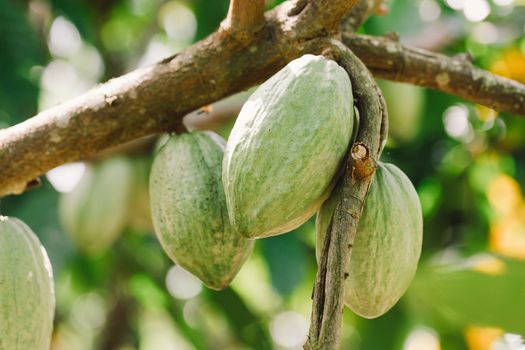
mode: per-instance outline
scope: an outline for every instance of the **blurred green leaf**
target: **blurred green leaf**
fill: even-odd
[[[214,306],[222,312],[231,324],[232,330],[239,339],[256,350],[267,350],[272,348],[272,342],[269,336],[267,329],[258,316],[252,313],[245,304],[238,294],[230,288],[227,288],[219,292],[209,291],[205,294],[209,300],[214,303]]]
[[[418,2],[410,0],[391,0],[386,3],[388,3],[389,11],[387,15],[379,17],[375,16],[371,17],[365,26],[368,33],[382,35],[391,32],[395,32],[401,35],[402,37],[409,36],[418,32],[422,29],[423,24],[419,16],[418,7]]]
[[[197,30],[195,38],[196,41],[201,39],[216,30],[221,22],[225,17],[228,10],[229,0],[216,0],[212,1],[202,0],[193,0],[192,4],[197,21]]]
[[[525,312],[525,262],[515,260],[500,258],[500,264],[492,260],[488,262],[494,265],[478,265],[472,260],[446,264],[447,265],[433,266],[429,265],[421,268],[412,284],[409,294],[416,311],[423,311],[431,318],[442,324],[447,324],[451,327],[464,327],[468,325],[486,326],[502,328],[509,332],[525,334],[525,324],[523,316]],[[473,265],[479,268],[487,268],[494,273],[480,272],[472,269]]]
[[[146,308],[163,308],[167,310],[178,328],[187,340],[194,346],[196,350],[206,350],[205,341],[198,331],[189,326],[184,317],[183,304],[175,300],[168,292],[165,285],[165,277],[167,262],[167,257],[163,254],[159,256],[162,251],[158,243],[150,244],[152,242],[151,238],[144,235],[134,235],[128,236],[117,245],[119,258],[125,266],[135,272],[130,278],[129,285],[131,292],[138,301]],[[141,250],[137,251],[140,246],[140,240],[143,246]]]
[[[37,110],[38,85],[31,73],[31,67],[43,63],[43,53],[42,46],[36,33],[30,24],[26,15],[26,9],[21,3],[10,0],[0,0],[0,117],[0,127],[15,124],[35,114]]]
[[[99,12],[99,15],[102,15],[102,9],[97,9],[98,11],[92,9],[97,7],[97,2],[90,3],[83,0],[69,1],[71,0],[50,0],[50,2],[56,15],[62,15],[68,18],[77,28],[83,39],[94,44],[96,41],[96,31],[95,24],[93,20],[93,14]],[[103,6],[105,8],[113,3],[115,1],[107,1],[107,4]]]
[[[281,295],[286,296],[290,294],[301,282],[305,276],[306,272],[306,249],[303,242],[297,238],[297,235],[302,233],[300,228],[290,233],[273,237],[267,238],[261,241],[262,252],[269,269],[272,282],[272,284]]]
[[[411,325],[402,304],[398,304],[384,315],[375,319],[365,319],[358,316],[356,323],[356,327],[361,339],[358,350],[375,350],[379,349],[400,350],[403,348],[403,344],[408,333]]]
[[[159,308],[161,309],[166,307],[169,303],[168,297],[166,292],[164,288],[161,289],[150,276],[143,274],[139,274],[137,273],[131,277],[129,283],[129,287],[131,292],[138,301],[143,305],[148,308]]]

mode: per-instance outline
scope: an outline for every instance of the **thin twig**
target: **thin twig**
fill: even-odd
[[[223,28],[232,32],[231,34],[237,36],[238,39],[242,41],[248,41],[253,37],[253,33],[262,27],[264,23],[264,12],[265,0],[230,0],[230,4],[228,14],[226,19],[223,23]]]
[[[339,349],[343,310],[344,282],[349,273],[346,269],[350,258],[352,246],[356,235],[357,227],[367,192],[382,148],[386,127],[381,123],[386,116],[386,110],[382,104],[380,92],[376,86],[374,79],[364,65],[350,50],[339,43],[331,42],[339,57],[339,62],[349,74],[352,83],[354,96],[357,101],[360,117],[359,129],[348,159],[343,180],[342,199],[337,205],[328,230],[322,250],[313,296],[313,303],[309,336],[305,349],[314,350],[332,350]]]
[[[509,79],[495,75],[474,66],[469,59],[461,56],[457,57],[450,57],[440,54],[420,49],[407,47],[398,42],[387,37],[375,37],[363,35],[345,34],[342,41],[362,60],[375,76],[386,79],[413,84],[442,91],[499,111],[515,113],[525,116],[525,85]]]

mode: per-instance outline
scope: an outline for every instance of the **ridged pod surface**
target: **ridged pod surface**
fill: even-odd
[[[356,313],[367,318],[379,317],[391,309],[406,291],[415,274],[421,251],[423,224],[420,204],[416,191],[407,176],[396,165],[380,163],[373,180],[362,212],[348,268],[349,275],[345,282],[345,304]],[[317,236],[317,257],[319,260],[328,225],[340,197],[339,187],[337,187],[318,213],[316,222]]]
[[[55,306],[54,286],[51,266],[47,255],[38,238],[26,224],[16,218],[0,216],[0,350],[49,350],[52,331]]]
[[[150,175],[150,195],[154,228],[164,250],[173,261],[197,277],[212,289],[224,289],[235,276],[252,252],[254,242],[243,238],[233,230],[229,222],[221,179],[222,162],[225,142],[219,135],[209,132],[196,131],[191,133],[171,137],[164,145],[155,157]]]
[[[126,225],[130,198],[133,182],[133,165],[128,159],[121,157],[106,159],[97,165],[88,165],[80,181],[72,191],[61,195],[59,203],[59,216],[66,231],[71,237],[76,246],[85,253],[93,255],[101,254],[108,249],[117,238]]]
[[[250,238],[260,238],[288,232],[301,225],[317,211],[329,193],[335,177],[347,150],[353,132],[353,101],[351,83],[346,71],[334,62],[321,56],[305,55],[290,63],[264,83],[254,92],[243,106],[228,140],[225,153],[223,169],[223,181],[231,224],[244,236]]]

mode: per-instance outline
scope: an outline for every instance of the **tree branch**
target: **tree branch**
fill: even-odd
[[[49,170],[64,163],[91,157],[103,150],[149,135],[172,130],[187,113],[263,81],[291,60],[311,50],[312,41],[334,30],[350,9],[355,0],[297,0],[286,2],[267,14],[263,27],[255,33],[249,43],[239,41],[230,31],[223,28],[188,49],[153,66],[141,69],[110,81],[77,98],[43,112],[20,124],[0,131],[0,196],[24,191],[30,181]],[[522,84],[496,76],[473,67],[470,63],[421,50],[405,48],[392,40],[362,36],[345,35],[343,39],[376,75],[388,79],[409,82],[451,93],[499,110],[515,112],[525,115],[525,88]]]
[[[382,121],[387,119],[386,110],[380,91],[370,73],[364,65],[348,48],[337,42],[331,41],[339,62],[349,74],[360,117],[360,124],[356,139],[351,148],[343,179],[342,194],[342,199],[337,205],[326,234],[318,269],[313,296],[313,303],[309,336],[305,349],[312,350],[335,350],[339,348],[343,309],[344,285],[345,280],[349,273],[347,268],[356,234],[359,220],[367,192],[379,158],[386,134],[386,126]]]
[[[316,38],[317,28],[311,23],[322,23],[326,18],[325,11],[335,20],[340,20],[350,9],[348,0],[316,0],[317,4],[327,3],[325,8],[320,6],[315,19],[308,16],[288,16],[289,6],[288,1],[270,12],[262,29],[256,32],[249,46],[240,41],[227,30],[221,29],[188,49],[153,66],[137,70],[121,77],[113,79],[77,98],[45,111],[22,123],[0,131],[0,196],[24,191],[29,181],[57,166],[67,162],[87,158],[105,149],[148,135],[172,130],[182,117],[193,110],[263,81],[291,60],[306,52],[311,38]]]
[[[375,76],[386,79],[413,84],[442,91],[488,107],[501,111],[525,115],[525,85],[515,81],[492,74],[476,67],[466,59],[457,57],[450,57],[420,49],[407,47],[394,40],[384,37],[373,37],[364,35],[344,34],[343,39],[344,43],[362,60]]]
[[[265,0],[230,0],[230,4],[228,14],[226,19],[223,23],[223,28],[231,31],[233,35],[237,35],[242,40],[249,40],[254,32],[261,28],[264,23],[264,12]]]

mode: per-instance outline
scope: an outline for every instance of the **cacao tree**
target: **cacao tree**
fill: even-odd
[[[0,323],[0,350],[57,349],[520,349],[525,331],[525,261],[525,202],[522,195],[525,100],[525,5],[522,0],[291,0],[283,1],[121,0],[82,2],[0,0]]]

